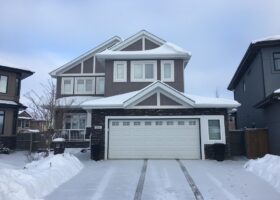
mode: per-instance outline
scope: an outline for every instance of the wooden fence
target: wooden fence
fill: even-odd
[[[37,151],[41,149],[45,149],[48,148],[51,142],[51,134],[48,132],[42,132],[40,133],[23,133],[17,134],[16,144],[16,148],[19,150],[26,150],[33,151]]]

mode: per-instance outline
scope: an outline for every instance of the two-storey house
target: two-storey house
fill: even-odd
[[[16,140],[16,134],[17,118],[19,109],[25,108],[19,101],[20,96],[21,80],[22,80],[33,74],[33,72],[28,70],[16,68],[5,66],[0,65],[0,142],[4,144],[7,147],[11,148],[15,148]]]
[[[114,37],[74,60],[50,73],[52,77],[57,78],[57,103],[60,109],[56,116],[56,129],[61,129],[69,134],[68,138],[80,138],[73,133],[89,133],[91,137],[91,144],[101,146],[100,157],[106,159],[176,158],[195,159],[205,158],[205,146],[216,142],[224,143],[228,141],[228,119],[227,115],[229,110],[240,105],[236,101],[226,99],[201,97],[184,93],[184,71],[191,56],[189,52],[146,31],[143,30],[124,40],[119,37]]]
[[[279,100],[280,94],[279,95],[280,81],[280,36],[275,36],[251,42],[243,58],[228,87],[229,90],[234,91],[234,98],[242,105],[237,109],[236,118],[236,124],[239,129],[246,127],[249,128],[269,128],[269,149],[271,153],[280,155],[280,132],[279,134],[280,126],[280,104]]]

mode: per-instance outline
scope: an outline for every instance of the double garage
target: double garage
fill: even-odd
[[[107,119],[108,127],[107,134],[105,138],[107,142],[107,158],[110,159],[186,159],[201,159],[201,147],[200,120],[197,118],[170,118],[136,119],[123,119]]]

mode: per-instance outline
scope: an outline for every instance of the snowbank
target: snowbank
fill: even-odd
[[[25,165],[24,169],[17,170],[15,169],[1,169],[0,174],[0,199],[11,200],[26,200],[39,199],[45,196],[51,192],[60,185],[67,181],[78,173],[83,167],[80,161],[74,156],[70,154],[66,153],[64,154],[52,155],[46,158],[35,161]]]
[[[277,156],[268,154],[261,158],[254,160],[249,160],[244,166],[245,169],[257,175],[268,182],[273,186],[275,187],[278,192],[280,192],[280,156]]]

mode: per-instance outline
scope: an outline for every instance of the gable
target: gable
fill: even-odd
[[[135,106],[149,106],[153,105],[153,106],[157,105],[157,95],[156,93],[147,98],[142,101]]]
[[[77,64],[79,65],[76,65],[73,67],[64,72],[63,74],[77,74],[81,73],[81,64]]]
[[[122,49],[121,51],[141,51],[142,49],[143,41],[144,40],[141,39],[137,40],[137,41]]]
[[[170,107],[170,105],[175,106],[175,105],[178,106],[178,105],[182,106],[183,105],[179,103],[173,99],[164,95],[165,94],[160,93],[160,104],[161,106],[165,106],[169,105]]]
[[[146,38],[145,39],[145,50],[148,50],[156,48],[160,46],[160,45],[157,44]]]
[[[19,117],[24,117],[31,118],[31,115],[25,111],[23,111],[19,113],[18,116]]]

